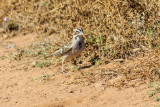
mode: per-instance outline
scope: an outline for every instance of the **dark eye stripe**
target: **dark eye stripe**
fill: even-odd
[[[79,30],[81,32],[83,32],[83,29],[81,28],[76,29]]]
[[[83,29],[81,28],[82,33],[83,31]]]
[[[75,29],[76,34],[83,33],[83,29],[82,28],[79,28]]]

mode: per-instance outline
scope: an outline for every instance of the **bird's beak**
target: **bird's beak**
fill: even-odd
[[[76,29],[72,30],[75,32],[78,30]]]
[[[76,32],[73,32],[72,36],[76,35]]]

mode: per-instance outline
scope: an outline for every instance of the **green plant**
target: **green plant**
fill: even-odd
[[[51,75],[46,74],[46,75],[41,76],[37,77],[31,79],[31,82],[35,82],[33,81],[38,80],[40,79],[45,82],[49,79],[49,77],[53,76]]]
[[[148,92],[148,96],[151,97],[155,96],[154,99],[156,101],[160,101],[160,97],[156,96],[156,94],[157,96],[159,92],[160,94],[160,81],[155,81],[157,82],[151,82],[148,86],[148,88],[153,87],[154,89],[153,90]]]
[[[156,97],[155,100],[156,101],[160,101],[160,97]]]
[[[156,92],[154,91],[149,91],[148,94],[149,98],[150,97],[154,96]]]
[[[42,68],[44,67],[47,67],[51,64],[50,61],[41,61],[43,62],[39,62],[34,66]]]
[[[80,69],[80,67],[78,66],[74,66],[72,67],[68,70],[72,71]]]
[[[5,24],[5,26],[6,30],[10,30],[10,31],[14,30],[18,30],[19,26],[18,22],[14,21],[7,21]]]

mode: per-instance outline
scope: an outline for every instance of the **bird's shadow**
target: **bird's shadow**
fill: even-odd
[[[79,68],[79,70],[82,69],[84,69],[92,67],[94,65],[87,65],[89,66],[84,66]]]

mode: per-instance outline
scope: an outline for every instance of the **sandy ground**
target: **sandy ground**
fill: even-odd
[[[78,70],[73,72],[69,72],[64,74],[60,73],[60,65],[56,66],[57,65],[52,65],[48,67],[40,68],[34,68],[30,66],[31,62],[28,58],[23,58],[23,60],[15,61],[17,60],[11,60],[8,58],[5,59],[1,58],[0,61],[0,107],[154,107],[159,104],[151,97],[148,97],[149,88],[147,88],[147,84],[139,85],[137,87],[123,88],[117,88],[109,86],[104,85],[104,81],[100,80],[90,84],[79,84],[74,83],[76,78],[80,76],[80,72],[85,71],[91,71],[97,67],[93,67],[87,68],[80,71]],[[10,39],[4,39],[0,38],[0,57],[8,52],[15,51],[15,47],[9,49],[5,49],[8,44],[16,44],[16,48],[23,47],[32,43],[39,40],[32,35],[25,36],[19,37],[14,37]],[[107,63],[106,65],[100,66],[106,69],[109,67]],[[112,62],[108,64],[112,67]]]

